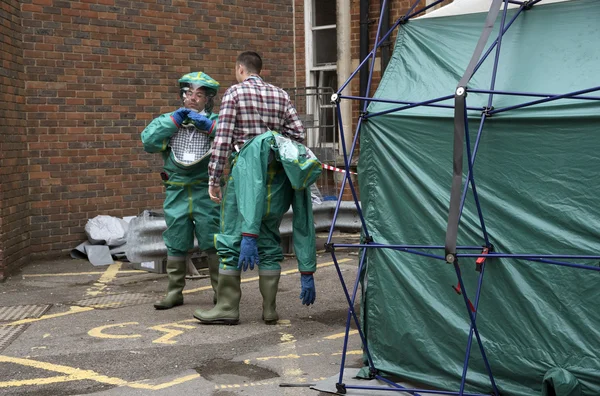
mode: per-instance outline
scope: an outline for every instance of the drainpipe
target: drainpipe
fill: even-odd
[[[351,0],[336,0],[336,7],[337,11],[336,16],[337,44],[337,69],[338,87],[341,87],[352,73],[351,54]],[[352,119],[352,102],[349,100],[341,100],[340,106],[342,117],[341,121],[344,128],[344,136],[347,151],[351,148],[353,136]],[[344,90],[341,94],[352,95],[351,86],[351,82]],[[338,152],[343,153],[341,143]]]
[[[389,36],[382,45],[381,50],[381,74],[383,74],[388,64],[390,59],[391,47],[391,42]],[[387,2],[385,7],[382,13],[381,32],[383,34],[387,33],[390,28],[390,2]]]
[[[363,61],[368,54],[369,46],[369,0],[360,0],[360,9],[359,54],[359,63]],[[360,96],[365,97],[368,83],[369,67],[370,62],[366,62],[361,69],[359,74],[360,86]],[[363,102],[362,100],[360,106],[362,111]]]

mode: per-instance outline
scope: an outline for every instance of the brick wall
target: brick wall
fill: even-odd
[[[1,0],[0,9],[0,281],[14,267],[25,259],[28,252],[29,240],[29,216],[27,161],[27,134],[24,107],[24,94],[21,19],[18,0]]]
[[[179,105],[177,79],[186,72],[202,70],[221,82],[224,89],[235,82],[233,71],[235,57],[241,50],[257,50],[264,58],[264,78],[280,86],[293,86],[292,3],[288,0],[240,1],[128,0],[22,0],[21,4],[23,33],[24,86],[26,90],[27,142],[29,161],[29,189],[31,204],[31,254],[36,255],[64,252],[85,239],[83,228],[87,220],[99,214],[118,216],[134,215],[146,208],[162,207],[163,190],[158,173],[161,163],[160,156],[144,154],[138,134],[152,118]]]

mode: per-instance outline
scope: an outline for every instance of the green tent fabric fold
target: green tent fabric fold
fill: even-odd
[[[600,101],[562,100],[498,114],[485,122],[473,171],[487,231],[496,252],[515,253],[599,255],[600,251]],[[545,390],[554,383],[556,395],[600,395],[600,311],[596,308],[600,295],[600,272],[514,259],[487,259],[477,318],[478,326],[497,385],[503,395],[552,395]],[[463,298],[452,289],[458,281],[453,267],[443,261],[387,249],[369,249],[362,285],[361,315],[374,364],[382,373],[439,388],[457,391],[459,387],[470,322]],[[362,206],[368,229],[376,243],[396,244],[444,245],[452,167],[453,109],[418,107],[371,118],[361,128],[358,171]],[[579,0],[536,6],[518,17],[503,39],[496,90],[558,94],[599,86],[600,1]],[[482,28],[485,14],[466,15],[413,20],[400,27],[392,59],[374,97],[417,102],[452,94],[470,58]],[[473,195],[470,189],[459,227],[458,245],[479,246],[485,245]],[[489,393],[492,387],[474,339],[467,379],[467,391]],[[479,273],[475,271],[475,258],[459,260],[467,294],[474,301]],[[489,89],[494,55],[485,61],[468,86],[472,89]],[[495,94],[493,103],[496,109],[537,99]],[[482,113],[473,110],[467,115],[473,148]],[[468,107],[487,106],[487,95],[470,93],[467,98]],[[395,108],[393,104],[371,102],[369,115]],[[579,261],[583,264],[598,266],[598,260]],[[567,392],[562,384],[579,383]],[[443,256],[443,249],[425,252]],[[497,22],[490,43],[499,31]],[[517,11],[509,10],[508,19]]]

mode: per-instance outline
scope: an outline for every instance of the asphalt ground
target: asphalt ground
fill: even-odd
[[[299,299],[300,281],[294,257],[288,257],[283,263],[277,303],[281,321],[276,325],[265,325],[261,320],[261,298],[258,288],[257,270],[243,273],[240,325],[234,326],[202,325],[191,316],[195,308],[212,308],[212,292],[208,278],[187,281],[184,305],[170,310],[156,311],[151,304],[165,293],[167,276],[134,270],[130,263],[119,262],[107,267],[95,267],[85,260],[66,259],[31,263],[0,285],[0,395],[175,395],[186,394],[219,396],[236,395],[326,395],[307,386],[339,373],[348,307],[337,272],[330,254],[322,252],[318,257],[319,267],[315,275],[317,299],[313,307],[302,306]],[[336,256],[344,279],[350,286],[354,283],[358,262],[357,252],[337,251]],[[346,367],[361,367],[360,340],[354,329],[349,337]]]

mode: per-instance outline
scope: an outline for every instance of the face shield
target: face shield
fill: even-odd
[[[183,106],[200,112],[204,111],[208,113],[211,113],[214,106],[214,99],[216,95],[216,91],[199,85],[191,84],[183,84],[180,88],[180,95]]]

